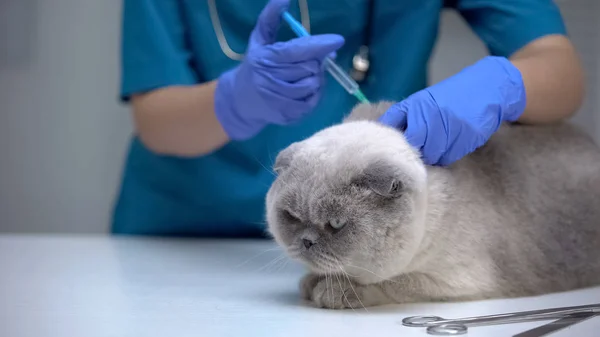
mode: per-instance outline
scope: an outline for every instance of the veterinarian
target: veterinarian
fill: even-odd
[[[242,0],[124,0],[121,99],[132,106],[136,134],[132,141],[126,161],[121,189],[114,210],[112,233],[126,234],[219,236],[224,237],[261,235],[264,231],[264,196],[274,177],[269,168],[281,149],[341,120],[357,102],[322,71],[321,60],[335,51],[336,61],[356,76],[370,101],[386,99],[400,101],[381,118],[382,122],[405,131],[408,141],[421,151],[424,161],[433,165],[448,165],[485,143],[503,121],[527,123],[549,123],[570,117],[579,108],[583,94],[582,71],[575,51],[567,36],[558,7],[551,0],[453,0],[442,4],[442,0],[293,0],[254,1]],[[444,6],[457,10],[488,48],[491,55],[440,83],[427,88],[427,64],[436,40],[441,11]],[[300,20],[313,36],[299,39],[282,22],[280,15],[288,6],[291,14]]]

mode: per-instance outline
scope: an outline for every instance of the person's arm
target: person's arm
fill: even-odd
[[[407,142],[420,152],[425,164],[448,166],[485,144],[504,122],[516,122],[537,124],[554,122],[571,116],[581,104],[583,89],[581,70],[572,47],[565,36],[565,30],[558,8],[549,0],[457,0],[452,3],[486,44],[491,54],[446,79],[413,94],[406,99],[392,106],[379,120],[383,124],[402,130]]]
[[[121,57],[122,67],[120,100],[130,103],[133,111],[135,131],[144,145],[154,152],[165,155],[186,156],[197,156],[213,151],[227,142],[228,138],[215,116],[214,103],[215,81],[206,82],[188,65],[192,55],[185,41],[186,27],[181,16],[180,2],[175,0],[124,0]]]
[[[584,79],[583,72],[576,51],[566,36],[558,35],[550,35],[538,39],[528,44],[513,54],[510,58],[511,62],[520,70],[526,90],[527,98],[526,108],[518,121],[522,123],[536,124],[541,123],[549,123],[568,118],[574,115],[581,106],[584,95]]]
[[[217,80],[202,84],[190,86],[172,86],[158,89],[146,94],[133,95],[132,102],[135,127],[141,141],[149,148],[156,153],[180,156],[194,156],[203,155],[211,152],[227,143],[229,139],[215,115],[214,106],[214,94]]]
[[[267,125],[288,125],[297,122],[312,112],[319,100],[324,82],[324,70],[321,64],[323,59],[340,48],[344,43],[344,37],[334,34],[323,34],[293,39],[285,42],[277,42],[277,32],[281,22],[281,14],[289,5],[289,0],[270,0],[261,12],[249,40],[246,55],[240,64],[224,72],[214,81],[204,81],[190,66],[191,53],[187,45],[185,36],[187,27],[182,19],[178,0],[125,0],[123,39],[123,79],[121,96],[124,101],[130,100],[133,106],[136,131],[144,145],[155,153],[188,157],[202,156],[219,148],[230,140],[245,141],[260,133]]]
[[[584,93],[584,81],[581,66],[574,48],[568,39],[566,29],[558,7],[552,0],[511,0],[507,1],[487,0],[455,0],[454,6],[486,45],[492,55],[507,57],[521,73],[525,87],[527,102],[525,110],[517,122],[533,124],[553,122],[571,117],[579,108],[582,102]]]

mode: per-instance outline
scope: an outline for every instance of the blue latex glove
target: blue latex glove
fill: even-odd
[[[330,34],[297,38],[286,42],[276,42],[276,34],[282,20],[281,15],[289,5],[289,0],[273,0],[268,3],[259,16],[258,21],[250,36],[247,52],[243,61],[236,67],[224,73],[219,77],[215,95],[215,110],[217,118],[226,132],[232,140],[243,140],[251,138],[269,124],[284,125],[295,123],[311,112],[318,102],[324,82],[324,69],[322,62],[325,57],[339,49],[344,43],[343,36]]]
[[[384,124],[403,130],[408,143],[420,150],[425,164],[447,166],[460,159],[486,143],[493,133],[495,133],[503,121],[513,122],[519,118],[525,109],[526,101],[525,89],[520,71],[505,58],[489,56],[466,68],[457,74],[432,86],[417,92],[392,107],[378,120]]]

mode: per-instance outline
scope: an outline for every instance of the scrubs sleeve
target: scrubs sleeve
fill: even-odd
[[[124,0],[123,7],[121,46],[121,80],[120,99],[127,102],[132,94],[146,92],[159,88],[174,85],[190,85],[198,82],[197,75],[190,66],[191,54],[190,50],[186,44],[186,29],[179,0]]]
[[[557,34],[566,35],[566,28],[558,6],[551,0],[458,0],[454,2],[455,7],[475,32],[483,41],[492,55],[509,57],[515,52],[529,43],[546,35]]]

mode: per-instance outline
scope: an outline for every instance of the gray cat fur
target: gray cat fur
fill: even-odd
[[[545,126],[503,125],[485,145],[447,168],[424,166],[417,151],[409,146],[402,134],[374,121],[393,103],[382,102],[377,104],[357,106],[343,123],[326,129],[285,149],[278,155],[274,169],[278,176],[267,194],[266,207],[269,232],[291,257],[305,263],[311,272],[300,281],[302,296],[316,306],[336,309],[424,301],[457,301],[537,295],[586,287],[600,284],[600,151],[593,140],[574,126],[566,123]],[[330,221],[346,223],[340,230],[330,227]]]

